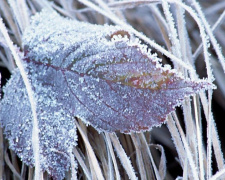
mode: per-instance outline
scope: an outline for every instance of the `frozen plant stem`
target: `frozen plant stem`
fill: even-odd
[[[112,145],[110,138],[109,133],[105,132],[105,136],[106,142],[110,152],[113,163],[116,176],[116,179],[118,180],[122,179],[120,177],[119,171],[119,168],[118,168],[115,156]]]
[[[197,180],[199,179],[198,176],[196,165],[195,165],[191,151],[186,139],[184,133],[182,129],[175,113],[173,111],[172,116],[170,115],[167,117],[170,118],[174,119],[178,129],[186,152],[187,158],[189,162],[192,172],[194,179]]]
[[[39,156],[40,158],[39,146],[38,121],[36,111],[36,100],[35,100],[33,91],[27,75],[24,67],[20,58],[16,52],[12,42],[7,32],[7,30],[4,24],[3,23],[2,18],[0,18],[0,29],[2,33],[3,37],[4,37],[8,46],[11,51],[16,63],[17,67],[18,67],[24,82],[26,88],[30,103],[33,117],[33,121],[32,140],[32,144],[34,157],[35,163],[35,180],[39,180],[43,179],[42,175],[40,168],[40,163]]]
[[[225,16],[225,9],[223,12],[212,27],[212,31],[214,31],[216,30],[216,27],[217,29],[220,24],[223,24],[221,23],[223,19]],[[202,42],[194,53],[193,56],[193,60],[195,61],[201,52],[203,44],[202,46]]]
[[[222,53],[221,48],[212,32],[212,30],[209,25],[202,11],[200,6],[197,2],[196,0],[192,0],[192,2],[198,13],[200,18],[201,18],[203,25],[204,25],[207,32],[209,36],[215,51],[216,51],[216,53],[223,69],[225,73],[225,59]]]
[[[198,26],[202,40],[204,53],[204,57],[206,65],[207,73],[209,81],[212,82],[213,78],[212,72],[211,69],[211,65],[209,60],[208,45],[209,45],[208,43],[208,39],[205,32],[205,29],[201,20],[201,19],[198,18],[198,16],[194,10],[190,7],[186,5],[185,4],[178,1],[172,0],[168,0],[169,2],[174,3],[180,6],[186,10],[194,19]]]
[[[207,125],[208,123],[207,128],[207,179],[209,179],[212,175],[212,169],[211,165],[212,161],[211,159],[212,155],[212,126],[211,128],[212,124],[211,111],[211,106],[212,92],[210,89],[208,92],[208,110]]]
[[[124,150],[121,144],[120,143],[118,138],[115,133],[110,133],[109,135],[112,143],[116,152],[117,152],[117,154],[121,162],[121,163],[126,171],[126,172],[129,177],[129,179],[133,180],[137,180],[137,178],[134,171],[133,167],[130,160]]]
[[[195,117],[197,132],[198,149],[199,160],[200,170],[200,179],[203,180],[204,180],[204,170],[203,159],[202,144],[202,136],[200,127],[199,122],[198,114],[199,114],[197,107],[198,106],[197,104],[197,100],[195,95],[193,98],[194,99],[194,103]]]

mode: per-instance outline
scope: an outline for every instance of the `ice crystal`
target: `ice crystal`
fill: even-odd
[[[117,26],[101,25],[93,25],[64,18],[55,13],[44,11],[33,17],[31,25],[24,33],[24,62],[36,97],[40,139],[41,167],[57,179],[63,179],[64,171],[68,169],[72,147],[76,144],[76,128],[74,124],[74,117],[79,117],[86,123],[91,125],[100,131],[107,131],[112,132],[116,131],[125,132],[149,130],[154,126],[158,126],[166,120],[166,116],[180,104],[184,98],[205,89],[214,87],[205,80],[195,82],[183,78],[167,66],[162,67],[158,58],[154,55],[131,34]],[[21,158],[24,162],[30,165],[34,164],[31,141],[32,121],[31,109],[23,81],[17,69],[12,76],[4,90],[5,94],[1,104],[1,122],[5,129],[5,133],[10,142],[10,146]]]

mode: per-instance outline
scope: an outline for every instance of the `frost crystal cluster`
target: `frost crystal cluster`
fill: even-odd
[[[54,12],[43,11],[33,17],[31,25],[24,33],[24,57],[23,61],[31,82],[37,103],[37,110],[39,127],[41,162],[41,167],[56,179],[63,179],[65,170],[70,166],[69,156],[77,139],[74,117],[78,117],[98,130],[112,132],[116,131],[123,132],[150,130],[153,126],[157,126],[166,120],[166,116],[180,104],[185,97],[212,87],[207,81],[194,82],[183,78],[170,68],[161,66],[158,58],[150,53],[135,37],[120,27],[107,25],[103,26],[90,24],[67,19],[60,16]],[[10,144],[10,148],[16,152],[24,162],[32,166],[34,162],[31,142],[32,126],[32,113],[25,86],[19,71],[15,70],[4,90],[4,97],[1,102],[1,108],[0,119]]]

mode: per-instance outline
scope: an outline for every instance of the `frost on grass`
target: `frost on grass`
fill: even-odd
[[[205,89],[214,87],[205,80],[194,82],[183,78],[167,66],[162,67],[158,58],[150,53],[134,36],[117,26],[106,26],[93,25],[63,18],[56,14],[44,11],[33,17],[31,25],[24,33],[24,61],[36,98],[38,107],[37,111],[39,124],[41,163],[42,169],[48,171],[51,175],[60,179],[64,176],[64,172],[69,166],[71,149],[76,143],[76,128],[73,122],[75,116],[80,118],[100,131],[116,131],[125,132],[149,130],[154,126],[158,126],[166,120],[166,116],[186,97]],[[5,129],[5,133],[10,142],[10,146],[21,158],[26,163],[32,165],[34,161],[31,146],[32,117],[31,110],[25,87],[17,69],[4,89],[5,94],[1,104],[1,122]]]

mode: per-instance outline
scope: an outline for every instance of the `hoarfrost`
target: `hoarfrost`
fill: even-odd
[[[37,100],[37,111],[39,123],[40,147],[41,152],[40,155],[41,167],[54,177],[56,179],[63,179],[65,171],[70,167],[70,159],[64,155],[51,150],[55,149],[68,155],[72,152],[72,147],[76,145],[77,136],[76,133],[76,129],[72,115],[66,116],[67,112],[63,110],[63,105],[57,101],[57,96],[54,92],[49,90],[46,94],[45,87],[37,83],[32,83]],[[16,69],[4,90],[4,97],[1,103],[1,111],[0,115],[1,123],[4,127],[4,132],[9,141],[10,148],[15,151],[26,164],[33,166],[34,162],[31,138],[32,134],[32,116],[31,109],[26,89],[19,71]]]
[[[98,130],[111,132],[118,131],[128,133],[132,131],[136,132],[149,130],[154,126],[158,126],[166,120],[166,116],[180,104],[185,97],[206,89],[213,88],[213,85],[205,80],[194,82],[183,78],[167,66],[162,67],[158,58],[150,53],[140,41],[124,30],[117,26],[99,26],[67,19],[56,14],[44,11],[34,16],[30,27],[25,31],[23,40],[25,53],[24,63],[26,63],[29,76],[36,96],[38,108],[37,110],[40,134],[41,163],[43,170],[47,170],[51,175],[61,180],[64,176],[64,171],[69,168],[71,151],[76,142],[76,128],[74,124],[74,116],[80,117],[86,124],[90,124]],[[4,90],[5,96],[1,103],[1,122],[5,129],[5,133],[10,142],[10,146],[21,158],[26,164],[33,165],[33,155],[31,145],[32,116],[26,90],[18,70],[16,70]]]
[[[150,53],[146,46],[140,44],[140,40],[134,37],[128,32],[117,26],[99,26],[67,19],[61,17],[55,13],[50,14],[44,11],[34,18],[31,27],[25,32],[24,43],[27,49],[25,61],[38,72],[43,68],[46,57],[49,57],[47,66],[49,73],[42,75],[40,72],[37,80],[43,84],[48,84],[53,92],[58,93],[58,100],[64,107],[67,111],[75,116],[82,117],[93,126],[99,130],[128,132],[135,131],[148,130],[153,126],[161,123],[166,119],[166,115],[172,111],[183,100],[185,96],[189,96],[202,89],[212,88],[212,85],[206,81],[194,82],[184,79],[168,66],[162,67],[158,58]],[[64,94],[71,94],[67,96],[60,95],[60,91]]]

